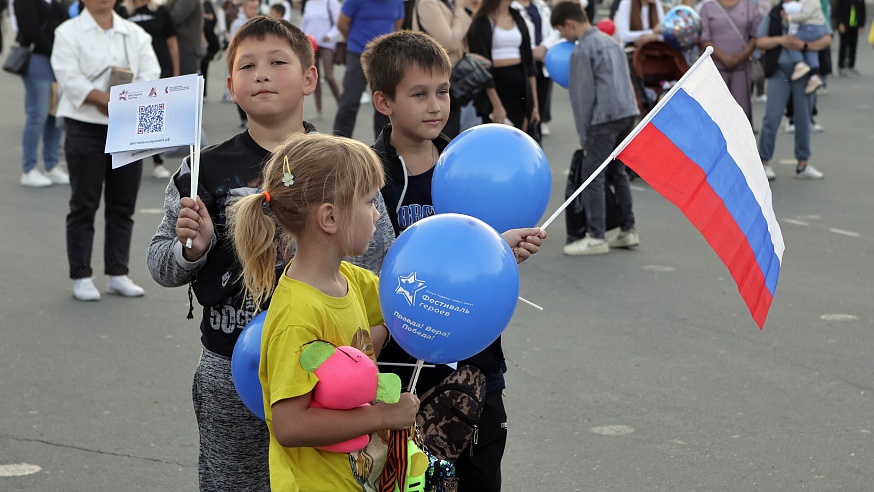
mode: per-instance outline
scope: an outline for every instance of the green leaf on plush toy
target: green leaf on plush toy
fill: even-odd
[[[377,399],[382,402],[392,404],[397,403],[399,400],[401,389],[401,381],[398,375],[391,373],[380,373],[378,376]]]
[[[300,363],[303,368],[309,372],[314,372],[323,363],[335,353],[336,349],[335,347],[328,343],[320,341],[314,341],[308,345],[301,354]]]

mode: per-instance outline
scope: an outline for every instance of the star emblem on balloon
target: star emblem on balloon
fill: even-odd
[[[415,304],[415,297],[417,292],[425,288],[425,281],[416,278],[416,272],[412,272],[409,276],[398,276],[399,281],[398,286],[395,291],[395,293],[402,294],[411,307]]]

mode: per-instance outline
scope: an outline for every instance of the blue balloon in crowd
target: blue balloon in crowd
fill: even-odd
[[[678,5],[670,9],[665,15],[662,25],[662,34],[666,43],[675,48],[681,50],[689,49],[697,43],[700,37],[701,31],[701,23],[699,15],[693,8],[683,5]]]
[[[549,48],[545,56],[544,64],[549,75],[556,83],[565,88],[567,88],[569,84],[570,65],[571,53],[575,44],[567,41],[562,41]]]
[[[441,214],[420,220],[403,232],[393,244],[385,258],[380,275],[379,294],[381,307],[386,326],[399,345],[413,357],[432,363],[450,363],[468,358],[482,351],[498,338],[509,322],[515,309],[519,292],[519,274],[514,255],[509,246],[495,230],[476,218],[459,214]]]
[[[267,312],[263,311],[254,317],[242,331],[233,349],[231,363],[231,369],[233,382],[241,400],[250,411],[262,420],[265,420],[265,416],[262,389],[259,378],[261,337]]]
[[[460,134],[444,149],[434,169],[432,181],[432,201],[436,213],[458,213],[473,216],[485,222],[501,233],[514,228],[533,227],[542,216],[548,204],[552,184],[549,163],[541,147],[527,134],[511,126],[502,124],[486,124],[476,126]]]

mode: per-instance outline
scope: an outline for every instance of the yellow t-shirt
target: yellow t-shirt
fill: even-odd
[[[373,273],[343,261],[339,270],[348,282],[348,293],[341,298],[329,296],[309,285],[289,278],[283,273],[270,303],[262,334],[259,376],[264,396],[266,422],[270,431],[269,465],[272,491],[354,491],[369,490],[378,484],[378,477],[384,465],[387,448],[383,439],[374,434],[368,447],[361,451],[350,454],[329,452],[307,447],[290,448],[280,445],[275,438],[272,421],[272,404],[284,399],[300,396],[312,391],[319,378],[300,367],[300,357],[306,343],[316,340],[326,340],[338,346],[353,346],[374,358],[369,328],[383,323],[378,296],[378,279]]]

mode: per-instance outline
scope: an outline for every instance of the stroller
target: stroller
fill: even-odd
[[[625,49],[628,55],[631,78],[640,111],[643,116],[653,109],[659,100],[675,82],[679,80],[689,67],[683,53],[664,42],[656,41]]]

